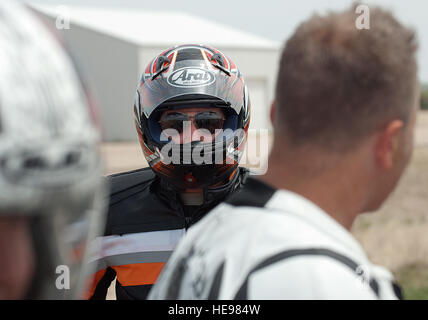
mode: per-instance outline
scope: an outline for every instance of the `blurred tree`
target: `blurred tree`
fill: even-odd
[[[421,84],[421,109],[426,110],[428,110],[428,84]]]

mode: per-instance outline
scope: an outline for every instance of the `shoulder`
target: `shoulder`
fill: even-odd
[[[208,259],[224,259],[229,271],[224,274],[228,283],[234,283],[239,287],[245,285],[248,291],[245,298],[254,299],[378,299],[377,292],[369,285],[373,276],[382,288],[380,277],[372,272],[372,265],[364,258],[338,243],[310,224],[295,217],[257,207],[235,207],[230,204],[222,204],[200,224],[189,230],[187,246],[182,246],[186,255],[195,242],[202,249],[211,248],[206,252],[214,252]],[[226,291],[220,295],[225,299],[231,299],[240,289],[228,284]],[[237,273],[246,274],[246,279],[236,277]],[[385,285],[389,291],[390,282],[386,280]],[[212,234],[202,238],[201,234]]]
[[[109,185],[110,190],[109,197],[109,208],[120,202],[136,194],[141,194],[141,192],[149,188],[152,183],[156,178],[156,176],[150,167],[120,173],[108,176],[107,178]]]
[[[154,192],[152,186],[157,180],[157,179],[150,167],[116,174],[107,177],[110,183],[110,194],[106,225],[104,235],[123,234],[132,233],[157,231],[169,229],[180,229],[183,223],[179,217],[170,206],[159,199]]]
[[[318,255],[302,254],[289,258],[273,259],[260,268],[249,274],[246,285],[247,295],[249,299],[360,299],[368,300],[377,299],[376,285],[373,286],[369,273],[365,274],[363,267],[354,269],[349,265],[328,255]]]
[[[126,172],[119,173],[108,176],[107,178],[110,184],[110,194],[111,196],[125,191],[131,189],[136,186],[143,184],[148,184],[155,179],[155,175],[153,171],[152,171],[150,167],[145,167],[147,168],[143,168]]]

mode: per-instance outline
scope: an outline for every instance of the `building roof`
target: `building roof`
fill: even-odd
[[[142,9],[128,9],[108,7],[99,8],[82,6],[66,6],[36,5],[32,4],[31,7],[51,17],[69,16],[71,26],[74,24],[124,40],[142,46],[165,46],[180,43],[201,43],[220,47],[239,48],[279,49],[280,43],[242,31],[186,13],[179,12],[149,11]]]

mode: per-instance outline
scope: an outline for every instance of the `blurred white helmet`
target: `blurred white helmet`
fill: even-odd
[[[106,188],[101,177],[103,173],[97,148],[100,136],[94,118],[94,109],[87,96],[83,85],[72,62],[60,43],[32,12],[13,2],[2,0],[0,4],[0,216],[30,216],[36,261],[34,280],[27,298],[32,299],[45,299],[78,298],[84,283],[82,265],[87,253],[88,239],[99,233],[104,225],[105,192]],[[69,289],[58,286],[57,266],[64,266],[70,270]]]

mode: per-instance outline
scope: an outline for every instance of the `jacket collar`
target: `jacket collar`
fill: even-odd
[[[152,183],[151,187],[151,191],[155,193],[165,204],[173,209],[181,216],[187,216],[191,219],[190,223],[193,224],[205,215],[205,213],[213,208],[242,186],[248,174],[248,169],[240,167],[238,171],[231,180],[226,183],[216,187],[210,188],[209,187],[204,189],[204,203],[200,206],[187,206],[182,203],[178,190],[172,185],[170,183],[159,178]]]
[[[348,250],[352,251],[356,255],[362,258],[367,259],[365,254],[361,247],[349,231],[347,230],[334,219],[313,202],[298,194],[284,189],[276,189],[260,180],[250,177],[240,192],[235,194],[226,201],[229,204],[235,206],[250,206],[271,209],[286,215],[293,215],[314,228],[319,230],[324,234],[333,239],[333,241],[343,246]]]
[[[367,259],[365,254],[360,245],[349,231],[322,209],[310,200],[296,193],[286,190],[281,189],[276,192],[267,203],[265,207],[296,216],[310,225],[332,238],[335,242],[340,244],[360,257]]]

